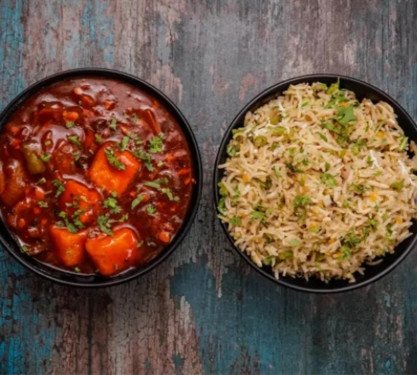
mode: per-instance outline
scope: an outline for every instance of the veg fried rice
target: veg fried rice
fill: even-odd
[[[352,91],[340,89],[338,82],[329,86],[322,83],[292,85],[280,96],[246,115],[243,128],[233,130],[233,137],[227,147],[228,159],[218,167],[224,169],[224,176],[219,184],[220,200],[218,209],[221,220],[226,223],[237,247],[248,254],[259,267],[270,266],[276,276],[308,277],[315,276],[325,281],[335,278],[355,281],[355,272],[363,273],[363,264],[381,262],[384,254],[394,252],[395,246],[411,235],[409,228],[416,215],[417,157],[410,157],[416,150],[414,142],[409,142],[398,123],[392,107],[384,102],[373,103],[366,98],[359,102]]]

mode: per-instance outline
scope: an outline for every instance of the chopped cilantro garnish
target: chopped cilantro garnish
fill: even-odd
[[[157,181],[145,181],[142,183],[146,186],[151,187],[156,189],[160,189],[161,187],[160,183]]]
[[[323,122],[321,125],[322,127],[327,129],[337,134],[338,135],[342,135],[342,134],[341,130],[336,127],[333,123],[329,122]]]
[[[39,207],[43,208],[47,208],[48,207],[48,203],[45,201],[39,201],[37,202]]]
[[[293,247],[299,246],[300,244],[300,240],[296,238],[293,238],[295,239],[291,239],[289,242],[289,245]]]
[[[351,145],[351,150],[354,155],[358,155],[358,154],[362,147],[364,147],[366,144],[366,140],[360,140]]]
[[[115,198],[111,196],[104,200],[103,205],[106,208],[110,209],[110,211],[114,214],[120,213],[121,211],[121,209],[116,198]]]
[[[77,228],[81,229],[85,228],[85,226],[81,221],[79,217],[81,215],[87,211],[84,209],[79,209],[75,211],[72,217],[73,222]]]
[[[146,197],[142,194],[139,194],[131,203],[131,209],[133,209],[139,205],[145,198]]]
[[[219,212],[222,213],[224,212],[225,206],[225,202],[226,198],[225,197],[221,197],[218,204],[218,208],[217,206]]]
[[[116,118],[113,117],[110,122],[109,127],[111,130],[116,131],[117,127],[117,122]]]
[[[290,163],[285,163],[288,169],[293,173],[300,173],[304,171],[302,170]]]
[[[75,125],[73,121],[67,121],[65,124],[66,128],[69,129],[73,127]]]
[[[143,185],[157,189],[161,189],[161,185],[169,183],[169,182],[168,178],[164,177],[160,178],[159,178],[152,181],[145,181],[144,180]]]
[[[128,213],[123,214],[120,218],[119,221],[119,222],[123,222],[127,221],[129,217]]]
[[[156,216],[156,209],[154,205],[153,204],[149,204],[146,208],[146,212],[151,216]]]
[[[148,149],[149,153],[154,154],[160,152],[162,152],[164,149],[163,141],[161,136],[154,136],[149,142],[149,147]]]
[[[295,208],[300,208],[298,207],[304,208],[309,204],[313,201],[312,200],[310,197],[301,195],[297,195],[294,199],[293,203]]]
[[[233,217],[235,218],[231,218],[229,221],[230,224],[233,225],[240,225],[241,223],[241,218],[239,217]]]
[[[339,90],[340,81],[339,77],[336,82],[331,84],[329,88],[328,88],[326,93],[331,95],[335,93]]]
[[[97,223],[99,227],[100,230],[104,233],[109,235],[113,235],[113,233],[111,229],[111,225],[112,221],[109,218],[109,214],[104,214],[106,215],[100,215],[97,219]]]
[[[57,189],[55,194],[55,198],[58,198],[65,190],[65,188],[61,181],[54,179],[52,182],[52,183]]]
[[[369,188],[365,185],[361,184],[352,184],[351,186],[351,190],[355,193],[359,194],[363,194]]]
[[[310,197],[301,195],[297,195],[294,199],[293,203],[294,207],[294,211],[296,215],[300,217],[304,217],[306,214],[306,208],[308,204],[312,203],[312,201]]]
[[[350,121],[354,121],[357,119],[356,118],[354,114],[353,107],[354,106],[350,105],[347,107],[338,107],[338,114],[336,118],[339,123],[343,126],[346,126]]]
[[[126,166],[117,158],[115,154],[114,149],[110,148],[106,148],[108,149],[105,149],[105,154],[109,163],[113,166],[118,170],[125,170],[126,168]]]
[[[152,164],[151,156],[145,152],[142,148],[138,148],[133,151],[134,156],[139,159],[143,161],[144,161],[145,166],[148,170],[149,172],[153,172],[154,170],[154,168]]]
[[[255,220],[260,219],[261,223],[264,222],[265,218],[265,212],[255,210],[251,212],[251,220]]]
[[[333,187],[336,187],[337,185],[337,184],[336,180],[334,176],[328,173],[321,173],[320,178],[321,182],[326,185]]]
[[[77,227],[69,221],[68,217],[66,212],[62,211],[58,213],[58,217],[62,218],[63,220],[64,225],[70,233],[77,233]]]
[[[328,141],[327,137],[322,133],[320,132],[316,133],[320,136],[320,138],[326,142],[328,142]]]
[[[163,193],[167,196],[170,201],[174,201],[177,202],[179,201],[179,197],[174,195],[170,189],[168,188],[162,188],[161,191]]]
[[[128,136],[124,136],[118,146],[121,151],[122,151],[126,150],[129,142],[129,138]]]
[[[341,246],[339,250],[342,254],[338,257],[339,260],[348,259],[351,257],[351,253],[349,247],[350,246],[344,245],[342,246]]]
[[[67,136],[67,138],[70,142],[74,144],[80,148],[82,148],[82,145],[77,135],[70,135],[72,136]]]
[[[43,177],[37,181],[36,184],[45,184],[46,183],[46,179]]]
[[[225,186],[223,182],[219,182],[218,184],[219,190],[219,194],[222,196],[226,196],[228,195],[228,191]]]
[[[98,134],[95,134],[95,141],[100,144],[103,142],[103,141],[102,137]]]
[[[74,271],[79,273],[80,272],[81,272],[80,268],[78,267],[74,267]]]
[[[364,239],[356,235],[352,232],[348,232],[342,240],[342,243],[350,248],[353,248],[363,240]]]
[[[371,218],[369,220],[368,218],[368,223],[370,227],[374,230],[377,228],[377,221],[375,219]]]

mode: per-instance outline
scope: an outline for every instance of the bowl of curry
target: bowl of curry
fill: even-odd
[[[45,78],[26,89],[11,102],[0,115],[0,240],[5,249],[26,267],[51,280],[74,286],[109,286],[143,275],[172,253],[186,233],[195,217],[201,192],[202,180],[201,160],[196,140],[186,119],[168,97],[146,82],[131,75],[111,70],[94,68],[70,70]]]

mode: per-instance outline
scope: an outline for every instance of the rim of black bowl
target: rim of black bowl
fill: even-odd
[[[28,269],[45,278],[58,283],[71,286],[91,288],[113,286],[139,277],[149,272],[169,257],[179,245],[189,230],[197,213],[203,185],[203,178],[201,157],[198,145],[190,124],[177,106],[167,95],[146,81],[133,75],[112,69],[89,67],[62,71],[44,78],[30,85],[9,102],[0,114],[0,130],[1,132],[7,119],[27,98],[41,89],[61,81],[76,78],[98,77],[109,78],[128,83],[149,94],[161,102],[175,119],[182,130],[187,141],[191,154],[196,182],[192,194],[187,214],[181,227],[171,243],[156,257],[143,267],[128,270],[118,275],[108,278],[97,275],[83,274],[65,270],[43,263],[23,253],[10,231],[1,217],[0,224],[0,242],[7,251],[19,262]]]
[[[242,127],[245,114],[249,111],[255,110],[280,94],[292,84],[318,82],[333,83],[340,79],[340,86],[354,92],[359,99],[366,97],[374,101],[384,100],[392,106],[397,117],[400,125],[409,139],[417,139],[417,126],[411,117],[396,100],[380,89],[366,82],[352,77],[336,74],[317,73],[294,77],[270,86],[258,94],[245,105],[238,113],[225,131],[216,157],[213,176],[214,201],[216,213],[218,212],[219,194],[217,185],[224,173],[217,167],[227,159],[226,148],[231,138],[233,129]],[[384,276],[394,269],[410,252],[414,247],[417,241],[417,225],[415,221],[409,230],[414,234],[395,247],[395,253],[384,255],[382,263],[372,266],[364,265],[365,271],[364,275],[355,272],[356,281],[352,284],[345,280],[332,280],[327,283],[323,282],[316,278],[311,278],[307,281],[301,278],[292,278],[287,276],[276,279],[268,268],[260,268],[251,260],[249,256],[238,248],[230,234],[227,225],[219,219],[220,224],[233,247],[245,260],[249,265],[265,277],[275,283],[298,291],[323,294],[328,293],[336,293],[350,291],[370,284]]]

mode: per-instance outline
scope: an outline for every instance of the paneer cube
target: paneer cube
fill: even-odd
[[[96,154],[89,171],[89,176],[91,181],[108,192],[115,192],[118,194],[122,194],[127,188],[134,178],[136,174],[141,168],[141,162],[134,157],[129,151],[119,151],[112,143],[108,142],[100,148]]]
[[[115,229],[113,235],[104,235],[104,234],[94,238],[89,238],[86,242],[86,249],[91,259],[99,271],[104,276],[110,276],[133,266],[137,265],[140,255],[138,246],[138,238],[134,231],[128,228]]]
[[[56,247],[56,253],[58,258],[62,261],[65,266],[70,267],[74,267],[82,263],[85,257],[85,243],[87,238],[88,232],[87,230],[79,231],[81,232],[73,233],[69,232],[66,228],[62,228],[54,225],[50,229],[50,234],[53,241]]]

